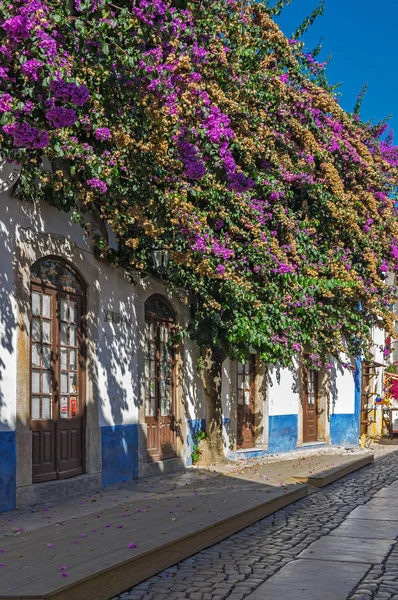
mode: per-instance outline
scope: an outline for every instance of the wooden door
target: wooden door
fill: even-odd
[[[303,365],[303,442],[306,443],[318,441],[318,372]]]
[[[173,327],[173,318],[168,305],[161,307],[162,299],[157,297],[148,301],[146,307],[145,342],[145,419],[147,430],[147,448],[148,460],[153,461],[165,460],[176,456],[175,407],[175,362],[173,349],[169,344],[169,340]]]
[[[84,451],[84,355],[82,321],[83,297],[74,290],[68,291],[63,287],[61,274],[65,267],[61,264],[58,269],[53,265],[54,261],[46,261],[52,268],[53,277],[48,281],[39,282],[40,278],[37,273],[32,283],[31,302],[31,404],[30,425],[32,432],[32,452],[33,482],[37,482],[70,477],[83,473]],[[57,281],[57,273],[61,277]]]
[[[362,361],[362,366],[361,396],[361,422],[360,429],[361,437],[368,435],[368,429],[369,421],[371,414],[371,410],[368,406],[372,406],[371,379],[371,370],[370,363],[366,361]]]
[[[238,362],[237,385],[237,442],[238,448],[253,448],[255,445],[255,355],[251,355],[249,360],[244,363]]]

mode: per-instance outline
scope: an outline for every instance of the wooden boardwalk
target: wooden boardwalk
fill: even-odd
[[[124,496],[121,502],[115,497],[114,507],[101,509],[93,500],[92,510],[80,516],[5,537],[0,542],[0,592],[0,600],[26,599],[55,600],[106,600],[143,580],[293,502],[307,495],[309,491],[308,485],[299,483],[282,486],[271,485],[255,478],[234,477],[215,473],[202,474],[198,471],[176,477],[174,485],[163,487],[149,479]],[[351,471],[355,463],[363,467],[363,457],[354,459],[345,457],[335,469],[340,467],[343,473],[349,462]]]

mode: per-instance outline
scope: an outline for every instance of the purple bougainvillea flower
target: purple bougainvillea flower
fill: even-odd
[[[80,536],[80,538],[84,538],[87,537],[87,534],[85,533],[81,533]]]
[[[95,135],[96,139],[102,141],[107,141],[111,139],[111,134],[109,129],[107,128],[98,128],[97,130],[96,128]],[[117,499],[114,500],[117,501]]]
[[[67,570],[67,566],[65,565],[64,565],[60,567],[60,571],[65,571]]]
[[[49,548],[53,548],[54,546],[54,544],[52,543],[48,543],[47,546]]]
[[[128,546],[129,549],[136,548],[136,545],[133,543],[129,543]]]
[[[47,110],[45,114],[47,120],[54,128],[60,129],[73,126],[76,122],[77,118],[76,111],[73,109],[69,109],[61,107],[55,107],[55,108]]]
[[[87,183],[92,189],[97,191],[101,193],[101,194],[105,194],[107,192],[108,188],[106,184],[104,182],[97,178],[93,178],[89,180],[87,180]]]

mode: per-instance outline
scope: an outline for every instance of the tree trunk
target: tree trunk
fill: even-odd
[[[204,368],[201,374],[202,381],[204,388],[206,407],[206,439],[201,443],[202,449],[202,463],[214,463],[219,464],[227,461],[224,455],[222,433],[222,402],[221,398],[222,366],[224,356],[221,351],[215,351],[211,349],[206,349],[202,351],[202,358],[204,362]]]

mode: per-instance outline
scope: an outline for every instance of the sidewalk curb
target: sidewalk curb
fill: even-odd
[[[343,466],[333,468],[313,476],[293,477],[293,479],[300,483],[305,483],[313,487],[321,488],[341,478],[374,462],[374,454],[370,454],[362,458],[356,459]]]

